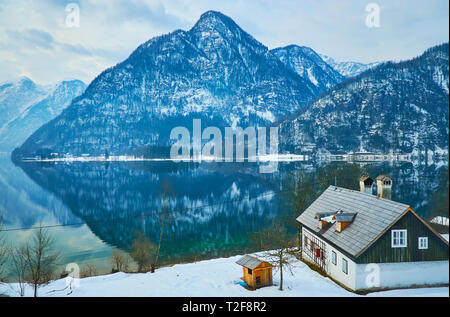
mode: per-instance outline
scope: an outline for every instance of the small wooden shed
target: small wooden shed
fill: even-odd
[[[266,286],[270,286],[273,284],[272,279],[272,271],[273,265],[267,262],[258,259],[252,256],[246,255],[239,259],[236,263],[243,267],[243,275],[242,279],[249,287],[254,289]]]

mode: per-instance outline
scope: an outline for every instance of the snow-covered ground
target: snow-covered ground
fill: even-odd
[[[68,288],[66,279],[60,279],[38,289],[38,296],[49,296],[54,297],[64,296],[75,297],[82,296],[86,297],[95,296],[153,296],[192,297],[196,296],[205,297],[261,296],[272,297],[283,296],[316,297],[327,296],[331,297],[354,296],[360,296],[345,290],[329,279],[318,274],[302,262],[295,260],[294,275],[284,272],[284,291],[278,291],[279,273],[274,271],[274,286],[262,288],[255,291],[250,291],[238,284],[242,275],[242,267],[235,263],[241,256],[216,259],[187,264],[180,264],[169,267],[162,268],[153,273],[132,274],[120,273],[74,280],[73,284],[80,282],[78,287]],[[372,293],[366,296],[417,296],[421,297],[432,296],[449,297],[449,287],[406,289]],[[17,296],[18,284],[13,284],[0,285],[0,292],[12,296]],[[25,296],[33,296],[31,287],[27,287]]]
[[[441,216],[437,216],[435,217],[429,222],[433,223],[440,224],[440,225],[449,226],[449,218],[447,217]]]

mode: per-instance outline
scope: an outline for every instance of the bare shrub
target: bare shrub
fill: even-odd
[[[130,258],[128,254],[120,250],[116,249],[112,252],[110,259],[110,261],[112,265],[112,271],[115,272],[126,272],[129,270]]]
[[[98,275],[98,271],[95,265],[90,263],[88,263],[84,265],[80,273],[80,277],[84,278],[86,277],[90,277]]]

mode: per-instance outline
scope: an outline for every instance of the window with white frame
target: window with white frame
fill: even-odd
[[[401,229],[403,230],[392,230],[391,243],[392,248],[407,247],[407,230],[405,229]]]
[[[348,274],[348,262],[344,257],[342,260],[342,271],[346,274]]]
[[[332,262],[335,266],[337,263],[337,255],[335,251],[332,251]]]
[[[419,249],[428,249],[428,237],[419,237],[418,240]]]

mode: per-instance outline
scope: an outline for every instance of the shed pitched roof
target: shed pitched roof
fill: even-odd
[[[252,269],[254,269],[264,262],[266,262],[258,259],[249,255],[245,255],[237,261],[235,262],[238,264],[245,267]]]
[[[392,224],[407,212],[409,206],[405,204],[382,198],[366,193],[333,186],[330,186],[296,219],[302,224],[354,257],[357,257],[388,228]],[[317,220],[313,217],[319,213],[337,211],[342,210],[344,214],[355,214],[352,223],[347,226],[340,233],[330,228],[324,231],[317,228]]]

